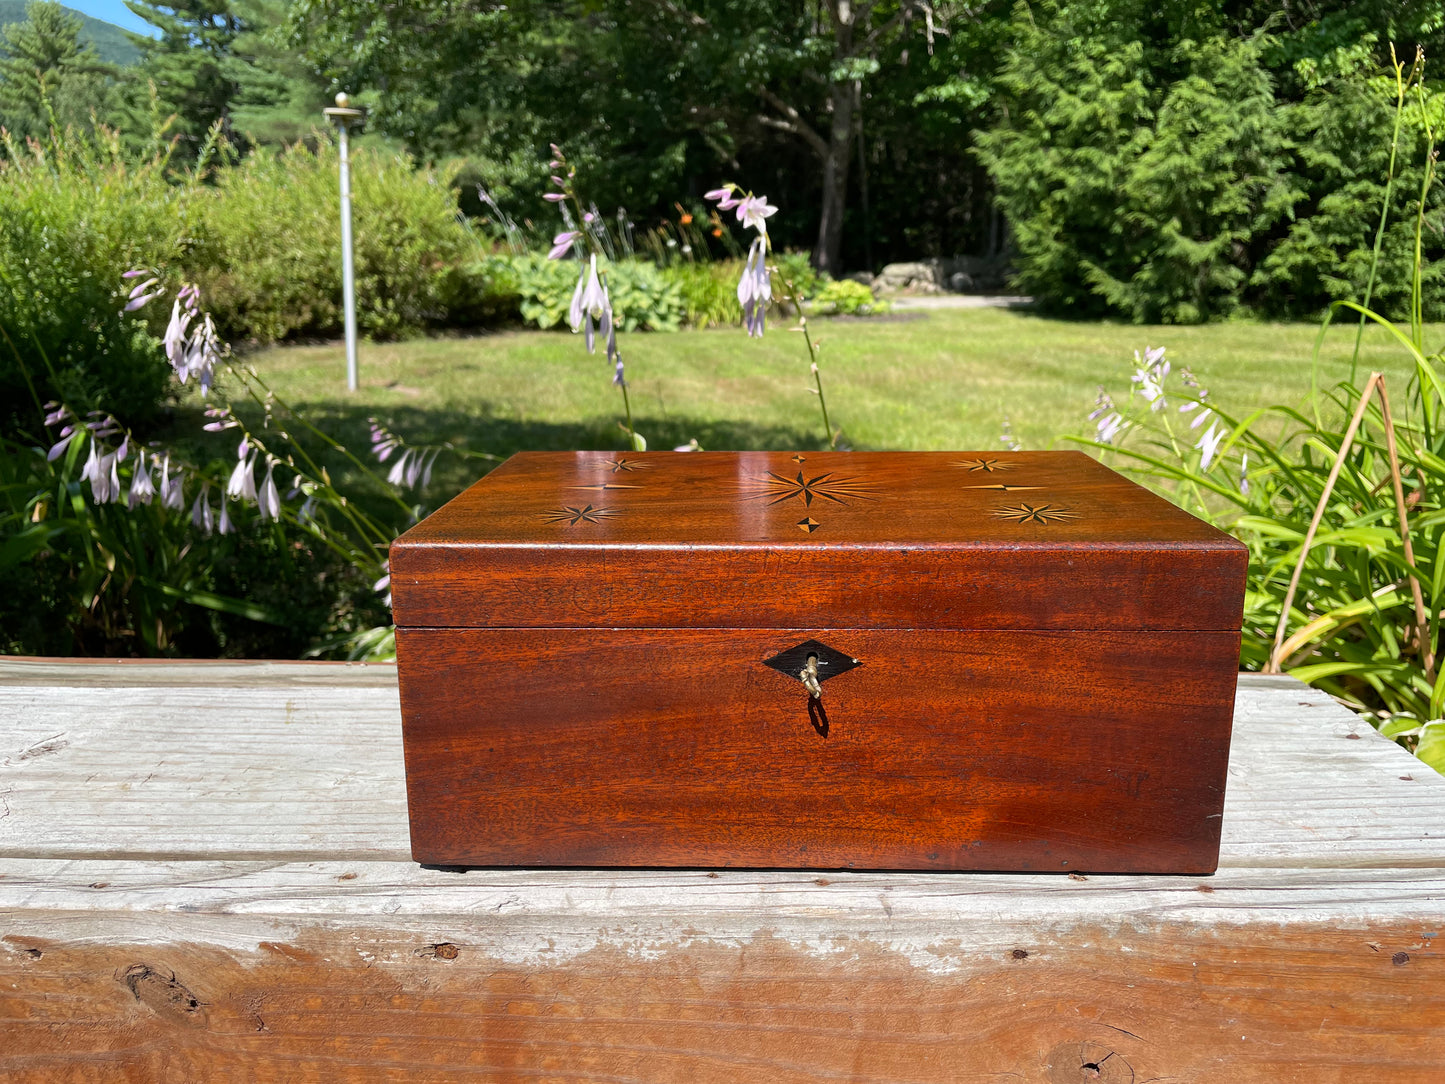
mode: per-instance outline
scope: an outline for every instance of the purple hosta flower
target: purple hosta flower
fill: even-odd
[[[1227,434],[1227,430],[1221,429],[1217,423],[1212,423],[1195,446],[1201,450],[1200,470],[1208,470],[1216,455],[1220,445]]]
[[[60,437],[47,453],[47,462],[53,462],[63,454],[68,446],[72,442],[79,431],[73,426],[68,425],[61,429]]]
[[[385,592],[383,600],[384,604],[389,607],[392,605],[392,598],[390,588],[390,580],[389,559],[382,564],[383,575],[373,584],[373,590],[378,593]]]
[[[571,249],[573,245],[581,235],[581,231],[565,231],[556,235],[553,240],[553,246],[548,255],[548,259],[559,259],[565,256]]]
[[[127,508],[133,508],[138,504],[150,504],[155,494],[155,488],[150,472],[145,451],[138,451],[137,461],[133,471],[132,483],[126,499]]]
[[[185,503],[184,476],[180,471],[176,471],[175,477],[171,477],[171,454],[166,451],[166,456],[160,465],[160,506],[178,512]]]
[[[621,387],[626,386],[623,360],[617,356],[612,384],[615,386]],[[614,356],[616,352],[615,343],[615,328],[614,333],[610,338],[609,345],[609,356]]]
[[[173,304],[172,316],[162,340],[167,358],[180,381],[185,384],[193,375],[200,385],[203,396],[209,393],[214,377],[214,369],[221,357],[223,348],[211,317],[200,313],[198,288],[188,284],[179,291]]]
[[[756,228],[762,233],[766,232],[765,219],[775,214],[778,208],[769,204],[766,197],[749,195],[737,203],[736,210],[737,220],[741,222],[744,228]]]
[[[184,360],[186,342],[189,332],[189,326],[195,314],[195,310],[189,307],[185,307],[179,294],[173,302],[172,314],[163,338],[163,345],[168,361],[175,370],[179,372]]]
[[[92,441],[91,457],[82,473],[82,479],[90,482],[94,502],[98,504],[108,503],[119,500],[121,492],[116,453],[96,454],[95,441]]]
[[[234,528],[229,516],[228,503],[223,496],[220,505],[220,514],[217,526],[217,530],[220,535],[226,535],[232,532]]]
[[[164,291],[158,278],[152,277],[132,288],[129,294],[127,303],[122,310],[126,312],[136,311],[152,300],[162,295]]]
[[[738,300],[743,309],[747,331],[750,337],[760,337],[764,334],[766,309],[771,300],[770,274],[766,262],[768,247],[766,219],[777,212],[777,208],[769,204],[765,196],[741,195],[736,185],[728,183],[705,194],[706,199],[719,201],[719,209],[736,209],[737,220],[746,228],[755,229],[758,235],[751,244],[737,290]]]
[[[593,321],[599,322],[603,334],[606,339],[609,358],[615,355],[615,334],[609,295],[598,273],[595,253],[580,275],[569,310],[569,324],[574,332],[584,331],[588,353],[595,353],[595,339],[597,327]]]
[[[91,411],[87,413],[88,420],[83,424],[96,439],[105,439],[115,435],[121,431],[119,424],[114,417],[99,411]]]
[[[226,486],[227,496],[253,502],[257,499],[254,475],[255,461],[259,453],[245,454],[246,441],[243,441],[241,454]]]
[[[262,521],[280,519],[281,503],[279,494],[274,478],[275,459],[268,459],[267,472],[257,497],[257,501]]]
[[[1248,453],[1243,453],[1241,457],[1240,469],[1239,488],[1241,494],[1248,495],[1250,491],[1247,468],[1248,464]]]
[[[1116,409],[1116,405],[1105,388],[1100,384],[1095,404],[1095,409],[1087,416],[1096,422],[1096,440],[1101,443],[1112,443],[1114,439],[1126,426],[1122,414]]]
[[[561,202],[566,199],[565,193],[557,192],[548,192],[543,194],[543,199],[547,201],[556,203]]]
[[[429,451],[408,448],[402,452],[388,474],[388,481],[395,486],[410,488],[425,487],[430,481],[433,466],[440,449]]]
[[[211,317],[207,314],[201,324],[193,333],[186,353],[184,366],[176,370],[182,383],[186,382],[189,376],[196,376],[203,396],[207,395],[213,383],[215,365],[220,359],[222,347]]]
[[[737,206],[742,201],[735,195],[736,185],[726,182],[723,186],[705,193],[704,199],[718,201],[720,210],[728,210]]]
[[[1127,424],[1120,413],[1115,412],[1100,419],[1097,426],[1096,439],[1101,443],[1112,444],[1115,438],[1126,428]]]
[[[46,414],[44,418],[44,425],[50,426],[74,420],[74,416],[67,406],[57,401],[49,401],[45,406]]]
[[[1010,451],[1018,451],[1022,449],[1022,446],[1013,433],[1010,422],[1006,414],[1003,419],[1000,440],[1003,446]]]
[[[214,420],[204,424],[202,428],[207,431],[217,432],[239,427],[240,423],[233,415],[230,406],[207,408],[204,412],[205,416]]]
[[[203,531],[206,535],[210,535],[214,529],[213,511],[209,501],[209,495],[210,483],[203,483],[202,491],[197,495],[191,509],[191,523],[197,528]],[[222,515],[224,520],[225,513],[223,501]]]
[[[1207,389],[1203,388],[1188,367],[1183,367],[1180,371],[1180,377],[1185,386],[1193,390],[1196,396],[1195,400],[1182,404],[1179,409],[1180,413],[1198,412],[1189,425],[1191,429],[1197,429],[1207,421],[1213,414],[1213,410],[1207,404],[1209,393]]]
[[[304,527],[312,523],[315,518],[316,498],[314,494],[306,497],[296,514],[296,520],[297,524]]]
[[[1169,372],[1170,363],[1164,359],[1165,347],[1147,348],[1142,359],[1136,350],[1135,355],[1138,367],[1131,381],[1139,386],[1136,390],[1155,411],[1163,409],[1167,404],[1163,383]]]
[[[771,298],[770,274],[766,264],[767,241],[765,233],[760,233],[750,247],[745,266],[737,287],[737,297],[743,309],[747,331],[750,337],[763,337],[766,310]]]
[[[401,439],[381,425],[374,416],[368,419],[370,425],[372,452],[379,462],[385,462],[395,449],[402,446]]]
[[[104,503],[108,496],[108,464],[104,463],[96,440],[91,440],[89,453],[81,474],[82,481],[89,482],[92,488],[92,496],[96,503]]]

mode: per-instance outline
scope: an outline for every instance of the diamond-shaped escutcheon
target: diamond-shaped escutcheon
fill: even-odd
[[[809,656],[817,655],[817,680],[822,683],[847,671],[862,665],[861,661],[816,640],[808,640],[765,660],[764,664],[796,680],[807,665]]]

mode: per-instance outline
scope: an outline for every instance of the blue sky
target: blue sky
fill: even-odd
[[[129,10],[122,0],[60,0],[64,5],[88,15],[115,24],[132,31],[144,33],[155,33],[154,29]]]

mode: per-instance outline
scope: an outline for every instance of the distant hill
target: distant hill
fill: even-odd
[[[66,7],[68,13],[82,20],[81,40],[93,44],[100,58],[107,62],[122,66],[128,66],[137,63],[141,57],[140,51],[129,41],[124,30],[113,24],[92,17]],[[12,23],[25,21],[25,11],[27,0],[0,0],[0,26]]]

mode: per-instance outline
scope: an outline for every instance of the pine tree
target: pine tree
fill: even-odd
[[[241,25],[223,69],[238,87],[233,103],[233,127],[252,145],[274,145],[294,143],[324,124],[321,110],[331,103],[326,84],[282,36],[287,24],[289,0],[234,0],[233,7]]]
[[[238,89],[235,79],[226,72],[227,62],[242,26],[230,0],[171,0],[165,4],[143,0],[125,0],[130,10],[160,31],[158,39],[139,34],[128,35],[144,56],[138,72],[141,85],[154,84],[159,112],[176,116],[169,131],[180,138],[179,153],[183,156],[199,147],[211,125],[220,120],[224,131],[230,137],[233,108]]]
[[[0,123],[19,139],[43,136],[53,123],[63,129],[69,126],[89,126],[92,117],[105,121],[113,109],[116,68],[101,61],[92,45],[80,43],[81,20],[51,0],[34,0],[26,6],[26,21],[5,26],[0,32]]]

